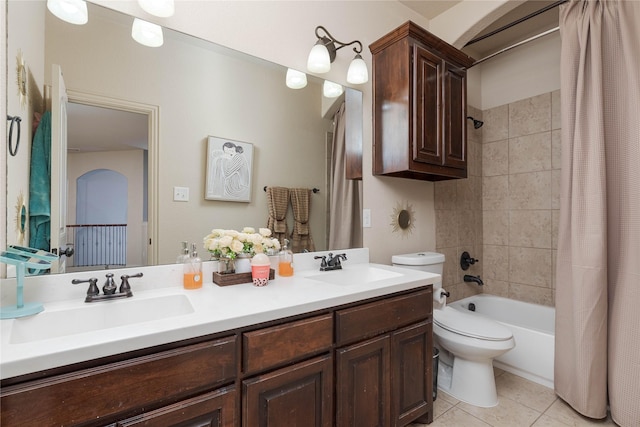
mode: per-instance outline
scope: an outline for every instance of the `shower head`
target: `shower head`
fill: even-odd
[[[478,129],[482,127],[484,123],[483,121],[474,119],[473,117],[469,116],[467,116],[467,119],[469,119],[473,121],[473,123],[474,129]]]

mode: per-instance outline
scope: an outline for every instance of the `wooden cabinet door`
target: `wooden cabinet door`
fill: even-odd
[[[171,426],[190,427],[207,427],[211,426],[222,427],[236,427],[235,405],[236,399],[236,392],[235,387],[228,387],[172,405],[117,423],[117,427],[167,427]]]
[[[444,124],[443,128],[444,152],[443,165],[449,167],[461,169],[465,169],[467,161],[466,144],[466,71],[445,62],[444,67],[444,79],[443,77],[445,102],[444,103]]]
[[[443,165],[442,128],[442,74],[442,66],[443,62],[441,58],[419,45],[414,45],[413,51],[414,77],[413,103],[414,113],[412,117],[413,121],[413,139],[412,150],[413,160],[417,162],[439,165]]]
[[[313,427],[332,427],[333,409],[333,360],[330,355],[325,355],[243,381],[243,389],[242,426],[247,427],[292,427],[296,426]]]
[[[421,419],[422,422],[431,422],[433,401],[432,390],[432,325],[430,321],[425,321],[395,332],[392,336],[391,357],[393,369],[392,380],[393,421],[395,426],[403,426],[419,417],[426,417]],[[425,420],[430,416],[429,421]]]
[[[336,427],[384,427],[390,425],[390,392],[391,388],[390,357],[390,340],[389,335],[384,335],[337,350],[336,366],[337,371],[336,404]]]

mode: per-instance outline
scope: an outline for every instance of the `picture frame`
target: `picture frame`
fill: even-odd
[[[214,200],[250,203],[252,192],[253,144],[220,137],[208,136],[205,196],[205,200]]]

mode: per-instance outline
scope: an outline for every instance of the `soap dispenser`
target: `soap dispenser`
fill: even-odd
[[[289,247],[289,240],[285,239],[281,250],[279,254],[278,274],[281,276],[286,277],[292,276],[294,272],[293,265],[293,254]]]
[[[187,241],[182,241],[181,244],[182,247],[180,252],[178,256],[177,257],[176,263],[179,264],[183,264],[189,259],[190,255],[190,254]]]
[[[184,273],[183,284],[185,289],[197,289],[201,288],[203,283],[202,268],[202,260],[198,256],[195,242],[192,245],[191,253],[183,264],[184,268]]]

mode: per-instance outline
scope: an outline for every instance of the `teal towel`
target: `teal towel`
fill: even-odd
[[[29,247],[50,251],[50,245],[51,188],[51,112],[45,112],[41,119],[32,142],[31,155],[29,189],[29,229],[30,235]]]

